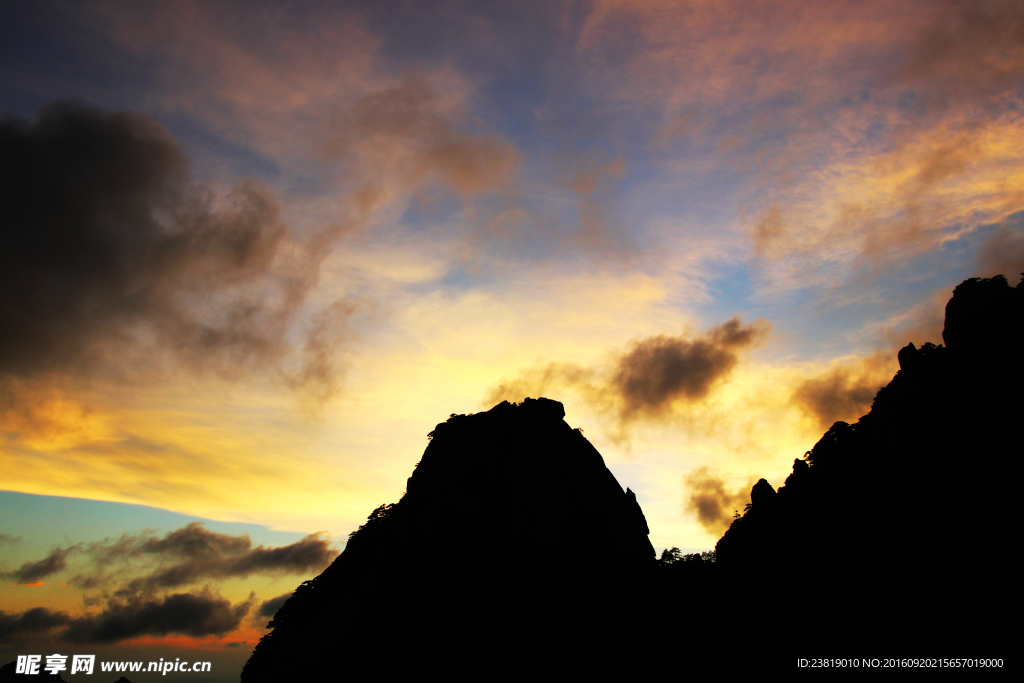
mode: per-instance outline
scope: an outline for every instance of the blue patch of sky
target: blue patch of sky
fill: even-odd
[[[160,536],[193,522],[203,522],[206,528],[215,532],[233,535],[249,534],[254,545],[281,546],[293,543],[304,537],[302,533],[271,530],[265,526],[248,523],[217,521],[173,512],[150,506],[65,497],[38,495],[0,490],[0,533],[22,538],[18,543],[4,543],[2,548],[4,564],[9,569],[22,562],[39,559],[54,547],[118,537],[125,533],[138,533],[149,529]]]
[[[282,179],[282,170],[275,160],[246,145],[236,143],[212,132],[189,116],[171,114],[156,117],[168,130],[176,141],[188,152],[192,163],[193,176],[198,180],[222,180],[242,177],[258,179],[268,183],[279,183]],[[287,178],[289,184],[297,182],[292,178]]]
[[[702,319],[712,322],[723,322],[738,313],[745,321],[765,315],[756,307],[752,307],[750,303],[750,297],[753,291],[753,287],[749,268],[744,264],[738,267],[731,268],[724,272],[709,285],[710,302],[698,309]]]
[[[463,204],[458,196],[439,183],[431,183],[411,198],[400,221],[405,228],[414,233],[428,233],[444,225],[463,208]]]
[[[928,105],[926,99],[920,96],[915,92],[911,90],[905,90],[898,95],[896,102],[897,107],[905,113],[917,115],[922,115],[926,113]]]
[[[942,246],[905,261],[898,267],[889,267],[876,272],[867,264],[856,277],[834,292],[817,292],[813,290],[801,290],[798,297],[789,296],[784,305],[770,303],[766,310],[766,318],[796,335],[786,350],[808,358],[823,358],[850,353],[864,348],[864,341],[884,349],[890,341],[886,339],[860,339],[861,332],[876,322],[930,300],[935,292],[952,289],[966,278],[977,276],[977,252],[981,245],[994,231],[1010,224],[1019,229],[1024,223],[1024,211],[1013,216],[1010,221],[984,226],[957,239],[945,242]],[[920,345],[925,342],[942,343],[941,338],[928,339],[913,340]],[[950,232],[957,230],[960,225],[950,225]]]

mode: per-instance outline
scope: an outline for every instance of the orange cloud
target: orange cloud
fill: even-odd
[[[459,130],[465,128],[467,115],[461,102],[436,90],[423,76],[414,75],[394,86],[366,94],[331,122],[332,134],[327,146],[332,154],[345,160],[358,159],[357,171],[363,184],[360,191],[376,198],[398,179],[405,185],[414,185],[426,179],[434,178],[448,183],[465,198],[503,184],[521,163],[515,150],[508,142],[493,135],[475,135]]]
[[[964,236],[982,224],[1000,221],[1024,206],[1024,160],[1018,155],[1024,131],[1019,119],[1019,83],[1024,70],[1024,13],[1019,2],[996,0],[975,3],[904,1],[896,2],[677,2],[673,0],[637,3],[598,1],[574,39],[578,55],[587,62],[582,83],[611,109],[626,103],[661,119],[662,125],[651,137],[655,153],[664,156],[685,150],[687,169],[705,170],[695,159],[702,156],[721,169],[723,162],[746,181],[739,198],[755,257],[762,259],[763,286],[768,289],[829,285],[879,273]]]
[[[827,428],[840,419],[851,423],[868,412],[878,390],[890,381],[895,370],[892,352],[885,351],[851,363],[842,364],[814,377],[805,380],[796,387],[792,400],[822,427]]]

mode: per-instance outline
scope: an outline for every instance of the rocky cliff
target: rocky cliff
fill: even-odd
[[[356,680],[426,677],[491,680],[504,677],[570,679],[585,662],[599,662],[612,669],[625,665],[637,648],[635,626],[655,561],[644,516],[631,491],[623,491],[590,442],[564,422],[562,404],[542,398],[516,405],[505,402],[484,413],[454,416],[436,427],[399,503],[379,507],[351,538],[345,551],[320,576],[302,585],[274,617],[271,632],[261,640],[243,671],[242,682],[319,679],[349,676]]]
[[[795,460],[792,473],[777,491],[763,479],[751,490],[752,505],[717,544],[717,568],[738,605],[776,600],[768,622],[791,632],[793,638],[839,648],[861,642],[896,647],[891,652],[950,657],[991,652],[988,647],[1005,639],[1004,625],[1012,616],[1017,593],[1011,567],[1015,564],[1014,473],[1022,448],[1020,433],[1024,371],[1024,290],[998,278],[968,280],[957,287],[946,309],[944,345],[905,346],[899,353],[900,372],[876,396],[871,411],[854,424],[836,422],[803,459]]]

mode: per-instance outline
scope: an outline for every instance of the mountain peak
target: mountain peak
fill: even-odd
[[[636,616],[636,597],[643,591],[643,577],[656,564],[646,521],[632,491],[622,489],[587,438],[564,422],[564,405],[546,398],[528,398],[519,404],[503,402],[482,413],[452,416],[436,426],[399,502],[379,507],[351,538],[345,551],[319,577],[302,585],[274,618],[272,631],[261,640],[242,674],[244,683],[325,676],[320,652],[348,652],[344,668],[386,678],[430,670],[451,672],[458,677],[500,671],[525,675],[538,667],[565,664],[622,646],[621,633]]]

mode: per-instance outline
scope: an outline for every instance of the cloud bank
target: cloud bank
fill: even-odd
[[[70,617],[66,612],[35,608],[16,614],[0,613],[0,642],[20,642],[42,635],[54,636],[68,642],[114,642],[145,635],[161,636],[173,633],[193,636],[222,635],[237,628],[257,603],[255,594],[234,605],[206,584],[186,592],[168,592],[189,585],[255,575],[277,576],[316,573],[324,569],[338,554],[320,534],[312,534],[289,545],[272,548],[254,546],[247,535],[234,536],[210,531],[197,521],[159,537],[151,534],[127,534],[115,540],[57,548],[41,560],[24,564],[18,569],[3,575],[28,584],[68,570],[67,556],[75,551],[86,558],[86,571],[73,575],[67,583],[85,590],[102,590],[101,594],[86,594],[84,603],[91,607],[102,606],[100,612]],[[260,603],[260,611],[284,603],[285,595]]]
[[[136,596],[126,600],[111,600],[100,613],[73,617],[62,611],[55,611],[44,608],[34,608],[18,614],[10,614],[0,611],[0,643],[26,643],[43,636],[55,636],[63,643],[112,643],[143,636],[162,636],[177,634],[198,637],[226,634],[238,627],[255,602],[254,594],[247,600],[233,605],[227,600],[207,589],[190,593],[178,593],[158,598],[143,598]]]

